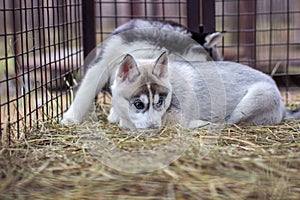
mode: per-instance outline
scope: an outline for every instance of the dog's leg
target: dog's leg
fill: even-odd
[[[99,63],[88,70],[82,82],[70,107],[67,111],[65,114],[64,112],[63,119],[60,121],[65,124],[75,123],[79,123],[83,121],[87,114],[92,104],[95,97],[102,89],[108,81],[108,72],[104,69],[106,68],[101,65],[101,62]]]
[[[267,125],[276,124],[282,121],[283,118],[284,108],[279,91],[277,90],[276,86],[269,83],[264,82],[260,82],[255,84],[249,88],[247,92],[236,107],[227,120],[226,120],[228,124],[237,124],[241,122],[244,122],[252,124],[261,125]]]

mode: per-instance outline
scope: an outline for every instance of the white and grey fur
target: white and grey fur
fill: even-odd
[[[148,32],[142,31],[151,28],[156,28],[162,30],[174,31],[179,33],[187,37],[191,38],[201,45],[205,49],[212,60],[219,61],[223,60],[222,56],[218,50],[217,45],[223,37],[224,32],[202,33],[197,33],[178,23],[173,21],[161,21],[163,20],[155,21],[135,19],[128,22],[120,26],[112,32],[112,35],[117,35],[115,34],[123,33],[126,31],[134,29],[138,29],[141,31],[136,31],[134,35],[126,34],[128,35],[123,35],[125,41],[140,40],[156,41],[159,46],[165,46],[165,43],[170,43],[170,40],[163,41],[161,40],[158,42],[155,37],[153,38],[151,31],[146,31]],[[181,47],[176,45],[177,52],[180,52],[180,49],[177,49],[177,47]],[[176,41],[173,41],[174,46],[176,43]],[[168,44],[166,46],[171,45]]]
[[[293,113],[286,110],[282,101],[281,96],[274,81],[269,76],[251,68],[237,63],[220,61],[216,62],[198,62],[172,61],[168,63],[167,57],[164,53],[156,60],[143,60],[135,59],[131,56],[127,55],[121,64],[117,73],[112,89],[112,108],[108,119],[112,122],[119,123],[121,127],[133,129],[153,128],[172,120],[187,127],[193,127],[203,124],[203,121],[232,124],[237,124],[242,122],[259,125],[279,124],[286,117],[299,117],[299,112]],[[142,102],[144,105],[142,111],[136,108],[134,102]],[[163,106],[159,109],[154,109],[159,99],[163,99]],[[128,69],[124,74],[124,66]]]
[[[130,53],[137,58],[142,59],[148,59],[158,57],[160,51],[166,51],[169,56],[169,60],[205,61],[207,60],[211,60],[204,47],[191,38],[190,32],[185,28],[181,26],[176,26],[163,22],[150,22],[142,20],[133,20],[116,29],[103,45],[97,58],[91,63],[90,67],[84,77],[73,101],[67,112],[64,113],[62,123],[80,123],[85,119],[95,97],[107,84],[110,85],[113,83],[117,67],[125,55]],[[206,43],[211,43],[206,40],[205,39]]]
[[[208,61],[207,56],[200,44],[195,44],[190,37],[186,37],[182,32],[156,28],[146,28],[142,29],[133,29],[111,36],[104,45],[100,57],[87,72],[72,104],[68,111],[64,114],[63,123],[79,123],[84,120],[95,96],[101,91],[106,83],[112,84],[112,107],[108,120],[118,123],[123,127],[133,129],[158,127],[169,120],[187,127],[195,127],[204,121],[234,124],[243,122],[260,125],[280,123],[285,118],[299,117],[299,112],[292,112],[286,111],[279,92],[273,80],[263,73],[238,63],[221,61],[213,62]],[[134,106],[135,100],[141,101],[144,105],[143,111],[139,112]],[[158,104],[162,104],[163,99],[163,106],[158,108]],[[166,52],[161,54],[162,50]]]

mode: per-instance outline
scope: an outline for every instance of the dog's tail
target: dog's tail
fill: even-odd
[[[285,115],[285,119],[299,119],[300,121],[300,108],[293,110],[286,110]]]

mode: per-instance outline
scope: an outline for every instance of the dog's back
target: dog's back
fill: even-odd
[[[222,62],[174,62],[170,64],[174,71],[171,75],[172,86],[174,94],[181,99],[181,104],[185,106],[185,113],[187,113],[187,117],[192,115],[194,119],[199,119],[212,122],[223,122],[231,124],[234,123],[246,122],[256,124],[275,124],[280,122],[283,118],[285,110],[279,91],[274,81],[269,76],[247,66],[237,63],[220,61]],[[197,102],[194,101],[195,98],[191,95],[197,95]],[[187,90],[190,85],[193,89]],[[185,91],[191,91],[194,93],[188,93]]]

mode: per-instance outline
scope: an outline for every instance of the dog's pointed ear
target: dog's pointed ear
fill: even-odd
[[[210,49],[217,45],[222,38],[223,38],[224,34],[224,32],[213,32],[215,33],[208,34],[205,38],[205,43],[202,45],[205,47],[209,49]]]
[[[159,78],[164,78],[168,77],[168,57],[166,52],[163,52],[156,61],[154,67],[153,71],[152,73],[156,76],[161,77]]]
[[[122,61],[120,65],[118,70],[117,75],[120,79],[122,81],[123,81],[127,80],[131,82],[135,80],[136,77],[140,75],[140,73],[138,69],[137,64],[133,57],[129,54],[127,54]]]

